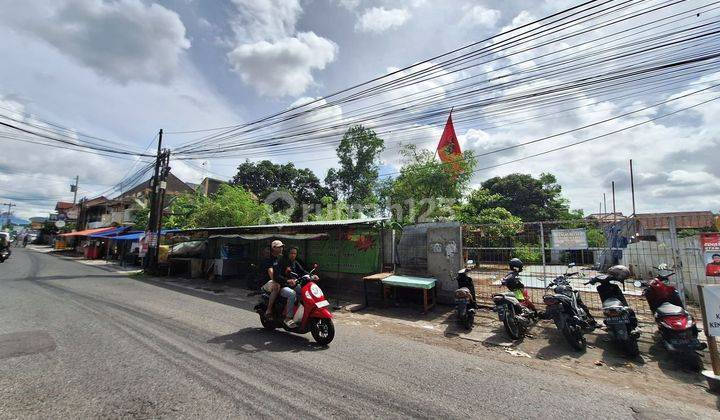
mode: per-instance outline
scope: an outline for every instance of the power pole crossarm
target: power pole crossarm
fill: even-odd
[[[8,208],[6,216],[6,226],[10,226],[11,209],[12,207],[16,207],[17,205],[13,203],[2,203],[3,206],[7,206]]]

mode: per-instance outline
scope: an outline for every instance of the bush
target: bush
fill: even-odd
[[[518,258],[523,261],[524,264],[538,264],[542,262],[542,254],[539,246],[531,244],[517,244],[515,248],[512,253],[512,256]]]

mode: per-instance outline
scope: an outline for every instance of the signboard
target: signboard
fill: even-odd
[[[702,233],[700,237],[706,274],[708,276],[720,276],[720,233]]]
[[[337,235],[333,235],[329,238],[308,241],[306,262],[310,264],[315,263],[319,264],[321,270],[327,272],[335,272],[357,274],[367,274],[376,272],[378,267],[380,250],[378,233],[362,230],[347,229],[338,240]]]
[[[706,335],[715,337],[720,336],[720,285],[703,285],[702,288],[703,309],[704,309],[703,318],[705,321]]]
[[[586,231],[583,227],[576,229],[555,229],[551,230],[551,248],[558,250],[572,250],[587,249],[588,245]]]
[[[71,209],[66,212],[67,216],[68,219],[73,220],[77,220],[79,211],[76,209]]]
[[[148,247],[147,236],[143,236],[140,240],[139,242],[139,246],[138,253],[139,257],[145,257],[148,251]]]
[[[58,220],[55,223],[55,225],[57,228],[61,228],[65,227],[66,223],[62,220]]]
[[[146,242],[149,247],[157,247],[157,234],[154,234],[156,233],[150,231],[146,231],[145,234]]]

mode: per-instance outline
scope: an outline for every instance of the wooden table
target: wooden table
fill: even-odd
[[[368,297],[368,290],[367,283],[375,283],[379,284],[381,288],[383,288],[382,284],[382,280],[394,274],[391,272],[382,272],[378,273],[364,277],[363,278],[364,297],[365,301],[364,304],[366,308],[369,304]],[[383,304],[385,300],[385,295],[384,290],[381,290],[383,299]]]
[[[435,306],[436,302],[436,279],[410,276],[390,275],[380,280],[383,286],[383,298],[385,298],[387,292],[393,287],[400,287],[417,289],[421,289],[423,292],[423,313],[427,313],[428,310]],[[429,291],[432,291],[432,301],[430,304],[429,299],[430,295]]]

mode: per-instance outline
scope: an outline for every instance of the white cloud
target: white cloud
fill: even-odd
[[[494,27],[501,17],[501,13],[499,10],[489,9],[481,5],[476,5],[472,6],[468,6],[464,7],[464,15],[461,21],[461,24],[469,26],[479,26],[487,28],[491,28]]]
[[[0,24],[5,25],[20,33],[30,35],[48,44],[105,77],[121,83],[137,80],[156,83],[167,83],[177,72],[183,51],[190,47],[190,42],[185,36],[185,28],[178,15],[158,4],[145,5],[139,0],[120,0],[112,3],[96,0],[60,0],[54,1],[13,1],[3,6],[3,12],[0,16]]]
[[[410,17],[410,13],[404,9],[386,9],[382,7],[374,7],[365,11],[359,18],[355,27],[356,31],[364,32],[381,33],[391,29],[397,28],[403,25]]]
[[[240,75],[243,82],[252,87],[261,95],[274,96],[299,95],[306,91],[314,82],[313,71],[322,70],[336,58],[338,48],[335,43],[312,32],[296,32],[295,26],[302,9],[297,0],[234,0],[239,14],[232,24],[236,37],[236,45],[227,55],[233,70]]]
[[[273,42],[263,41],[239,45],[227,55],[233,66],[233,70],[240,74],[243,82],[251,86],[262,95],[273,96],[298,95],[304,93],[314,80],[312,71],[316,69],[323,70],[329,62],[334,61],[337,51],[337,46],[332,42],[311,32],[300,32],[297,36],[284,38]]]

